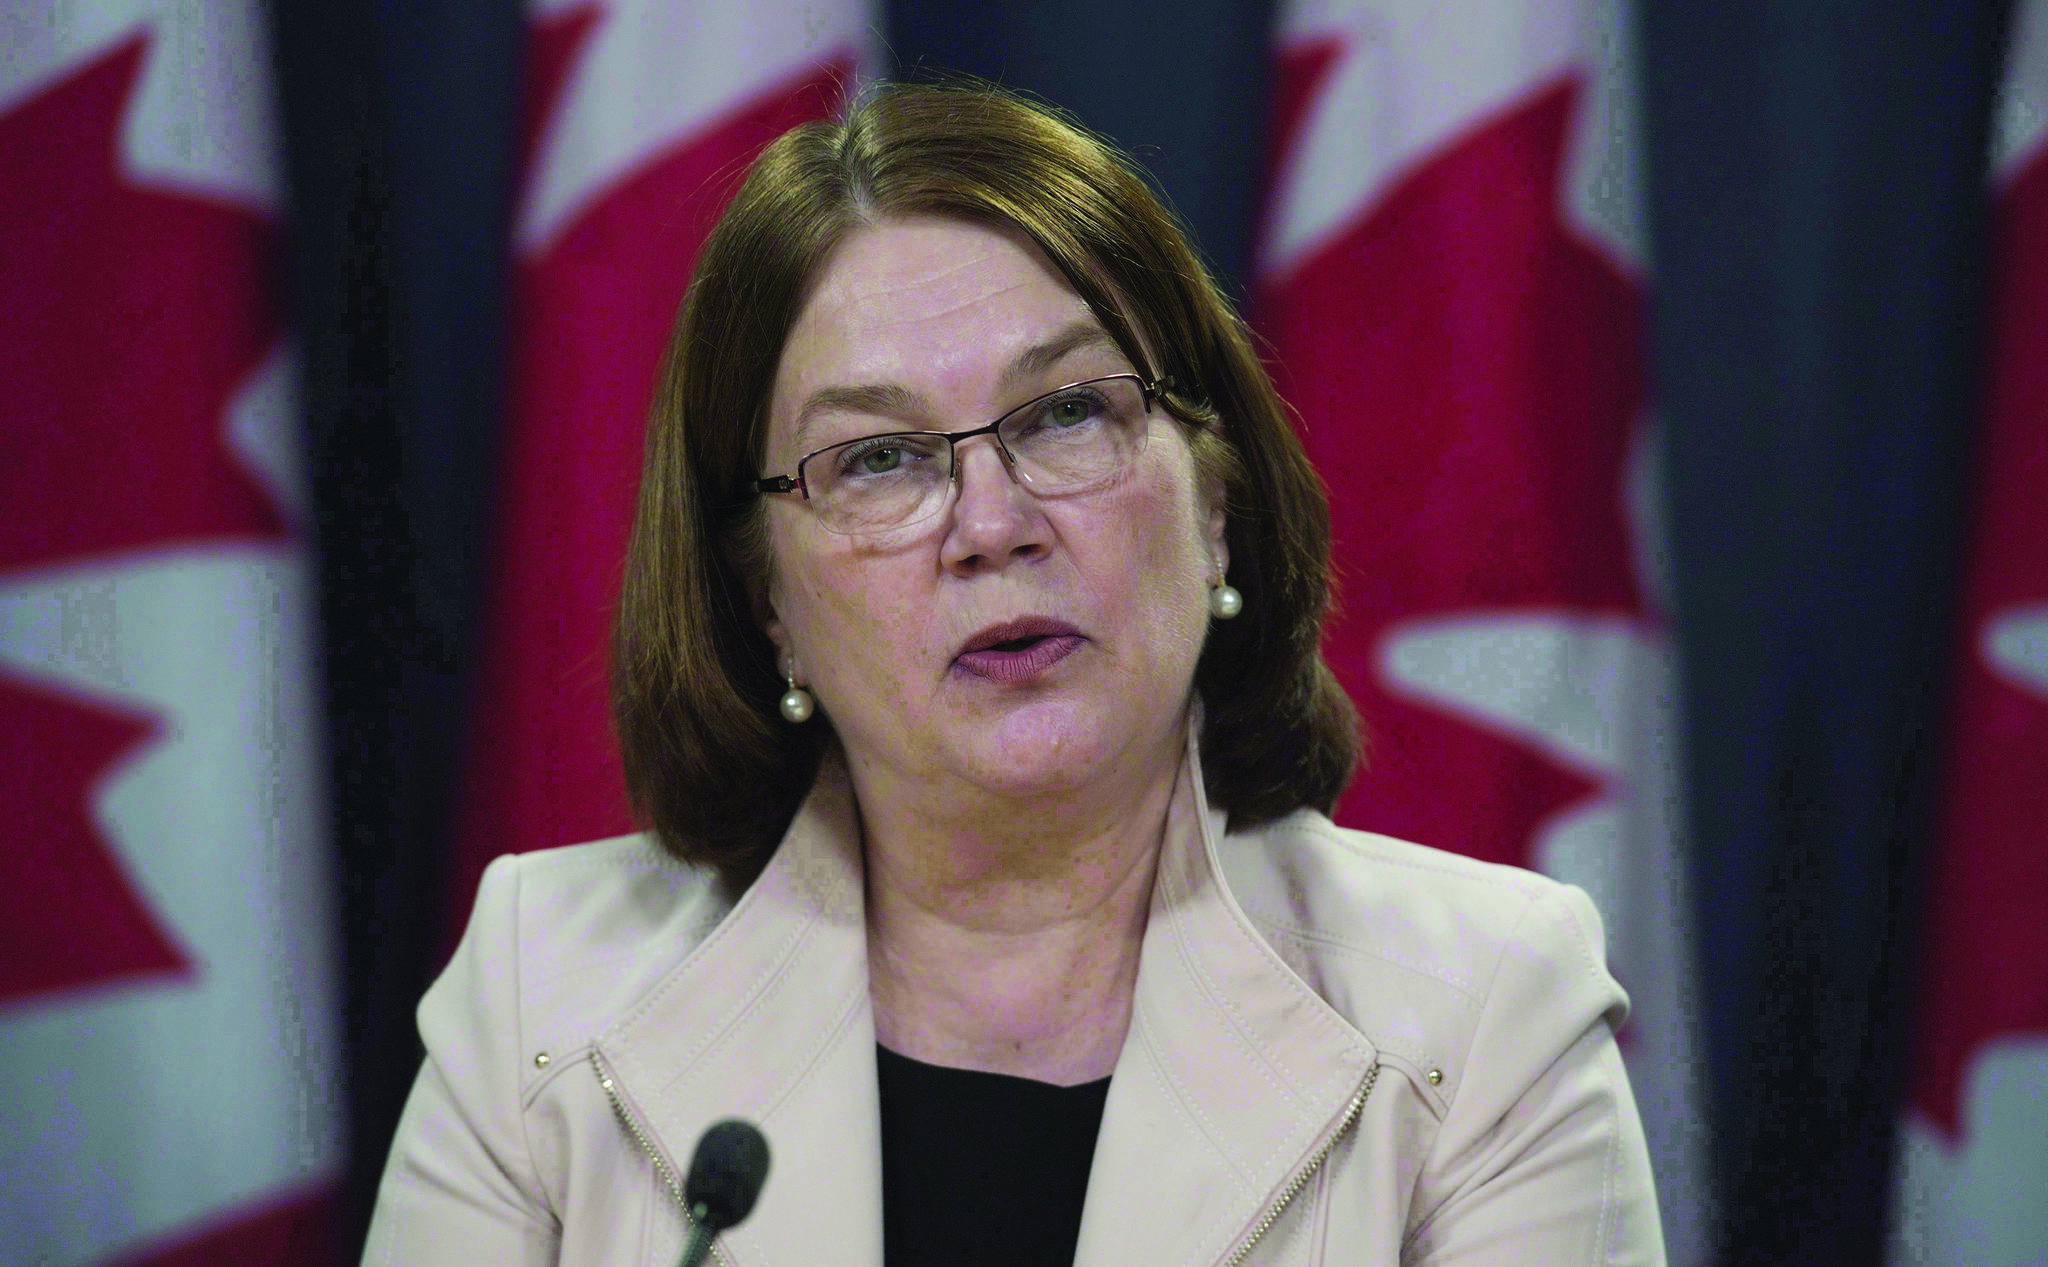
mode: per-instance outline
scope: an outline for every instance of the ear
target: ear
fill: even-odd
[[[723,561],[745,590],[749,613],[755,625],[763,631],[780,651],[786,648],[786,632],[778,616],[778,588],[775,582],[772,565],[750,565],[751,561],[738,551],[728,548],[723,553]]]
[[[1206,509],[1206,533],[1208,552],[1216,564],[1219,582],[1227,575],[1229,564],[1229,549],[1226,538],[1227,518],[1225,503],[1225,490],[1221,479],[1213,478],[1204,481],[1201,492],[1202,504]]]
[[[777,649],[779,655],[786,655],[789,651],[788,632],[778,613],[778,596],[772,578],[754,586],[751,598],[752,612],[756,622]]]

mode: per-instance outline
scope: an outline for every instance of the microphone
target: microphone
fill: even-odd
[[[748,1122],[730,1118],[710,1126],[698,1142],[685,1184],[685,1198],[693,1224],[679,1267],[700,1267],[718,1233],[740,1223],[752,1210],[769,1170],[769,1146],[760,1131]]]

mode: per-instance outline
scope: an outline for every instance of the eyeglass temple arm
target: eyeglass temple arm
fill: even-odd
[[[763,493],[783,493],[800,490],[803,486],[802,481],[785,475],[755,479],[753,486],[755,491]]]

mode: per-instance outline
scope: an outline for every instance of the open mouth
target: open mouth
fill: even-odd
[[[971,677],[1004,682],[1016,682],[1038,677],[1081,647],[1086,640],[1070,624],[1044,617],[1027,617],[991,627],[972,637],[954,661],[955,669]]]

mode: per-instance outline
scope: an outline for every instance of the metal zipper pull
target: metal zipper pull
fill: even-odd
[[[1338,1144],[1357,1121],[1378,1077],[1380,1066],[1376,1058],[1359,1089],[1348,1104],[1336,1127],[1329,1137],[1282,1191],[1277,1201],[1262,1217],[1247,1240],[1226,1261],[1223,1267],[1240,1267],[1254,1248],[1318,1171]]]
[[[651,1138],[629,1111],[619,1091],[612,1072],[600,1049],[593,1043],[591,1049],[592,1066],[617,1116],[627,1131],[647,1155],[663,1183],[671,1193],[689,1231],[694,1233],[698,1223],[690,1210],[682,1180],[654,1146]],[[729,1267],[729,1263],[715,1240],[710,1247],[711,1257],[723,1267]]]

